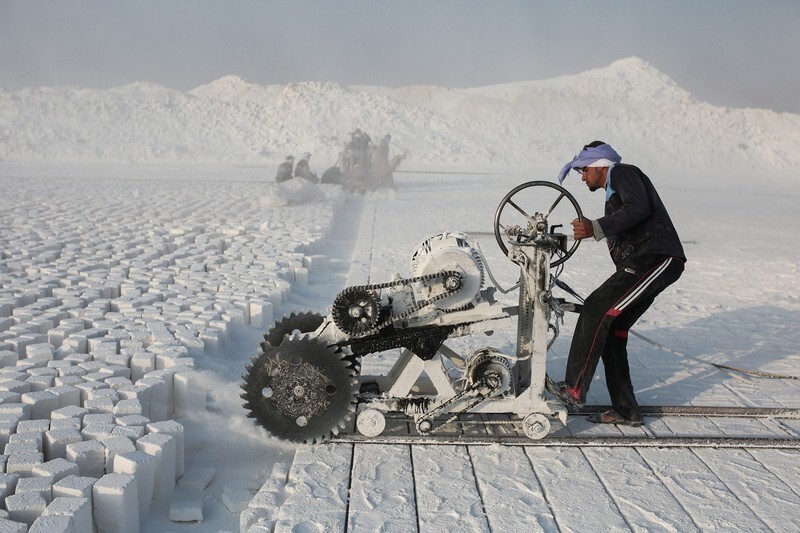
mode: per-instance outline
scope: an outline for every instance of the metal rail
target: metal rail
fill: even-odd
[[[484,436],[464,435],[382,435],[370,438],[359,434],[345,434],[331,437],[330,441],[338,443],[373,444],[456,445],[493,445],[498,444],[515,446],[538,447],[642,447],[665,448],[749,448],[794,449],[800,448],[800,439],[794,438],[762,437],[694,436],[663,436],[656,437],[648,435],[636,436],[549,436],[539,440],[532,440],[524,436],[510,435],[488,435]]]
[[[764,418],[777,418],[800,419],[800,408],[776,408],[721,406],[640,406],[643,416],[690,416],[723,417]],[[583,415],[603,412],[612,408],[612,406],[588,405],[578,410],[570,410],[569,414]]]

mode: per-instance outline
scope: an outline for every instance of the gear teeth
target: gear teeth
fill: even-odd
[[[320,314],[308,311],[297,312],[293,311],[288,315],[276,321],[274,325],[263,337],[265,342],[274,347],[279,346],[284,340],[286,335],[296,330],[303,332],[314,332],[326,319]]]

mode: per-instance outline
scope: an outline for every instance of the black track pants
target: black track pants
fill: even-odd
[[[603,359],[610,398],[615,409],[626,418],[636,418],[640,416],[631,381],[626,348],[629,329],[650,306],[657,295],[679,278],[684,269],[683,261],[677,258],[662,256],[643,256],[634,258],[621,267],[586,299],[575,329],[567,364],[565,380],[569,389],[575,397],[584,402],[599,361]]]

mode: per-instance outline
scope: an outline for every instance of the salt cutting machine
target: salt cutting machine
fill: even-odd
[[[553,297],[551,289],[564,263],[576,250],[580,241],[571,241],[557,229],[583,213],[571,193],[554,183],[533,180],[514,188],[501,201],[494,216],[494,235],[503,253],[520,268],[519,307],[505,308],[494,298],[498,287],[476,242],[466,233],[445,231],[427,237],[411,255],[411,277],[396,276],[392,281],[347,287],[338,294],[327,316],[311,313],[293,313],[280,321],[265,335],[260,352],[246,367],[242,389],[248,415],[275,437],[296,442],[317,442],[349,428],[355,415],[357,432],[369,437],[383,433],[387,414],[408,416],[421,436],[431,434],[464,413],[506,413],[521,419],[523,432],[531,439],[542,439],[549,434],[551,417],[566,423],[567,412],[564,404],[544,398],[547,351],[558,334],[559,318],[578,306]],[[517,319],[516,353],[507,354],[489,346],[464,356],[443,344],[448,338],[489,333],[512,324]],[[361,376],[361,361],[363,356],[400,349],[391,371],[385,376]],[[527,214],[528,201],[539,201],[545,193],[555,198],[546,211]],[[485,287],[488,275],[495,286]],[[558,219],[563,224],[553,225],[550,219]]]

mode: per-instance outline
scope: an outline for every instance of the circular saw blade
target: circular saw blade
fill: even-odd
[[[242,397],[249,414],[272,435],[282,439],[297,442],[317,442],[343,429],[354,413],[358,389],[356,374],[345,359],[331,347],[307,336],[286,337],[278,347],[267,345],[247,370],[244,380]]]

